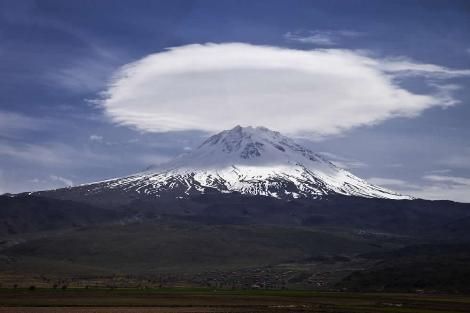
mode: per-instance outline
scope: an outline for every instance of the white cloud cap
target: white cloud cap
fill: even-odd
[[[397,85],[393,79],[408,66],[415,71],[420,64],[400,61],[395,67],[389,59],[384,63],[379,59],[356,52],[336,49],[307,51],[237,43],[180,46],[147,56],[120,69],[104,94],[106,98],[101,102],[105,112],[115,123],[134,127],[142,131],[155,132],[195,129],[214,132],[232,127],[237,124],[246,125],[261,125],[287,133],[307,132],[322,136],[336,134],[358,126],[375,124],[393,117],[413,117],[430,107],[451,105],[456,102],[436,94],[415,94]],[[431,69],[449,71],[444,66]]]

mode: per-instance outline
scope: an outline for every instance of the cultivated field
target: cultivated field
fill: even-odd
[[[405,294],[377,293],[356,293],[287,291],[269,291],[257,290],[235,291],[204,289],[160,289],[156,290],[120,289],[69,289],[65,290],[43,289],[30,290],[24,289],[2,289],[0,293],[0,313],[40,313],[44,312],[57,313],[120,313],[141,312],[145,313],[164,312],[319,312],[367,313],[396,312],[428,313],[433,312],[447,313],[454,312],[470,312],[470,296],[453,295]]]

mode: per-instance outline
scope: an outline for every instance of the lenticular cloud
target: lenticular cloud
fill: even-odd
[[[179,130],[193,130],[215,131],[230,128],[237,124],[246,125],[261,125],[287,133],[310,132],[321,136],[335,134],[358,126],[374,124],[396,116],[412,117],[432,106],[446,106],[456,103],[437,95],[415,94],[397,85],[393,79],[400,73],[384,69],[382,61],[352,51],[331,49],[307,51],[237,43],[219,44],[189,45],[169,49],[160,53],[155,53],[122,67],[115,75],[105,94],[102,104],[106,115],[119,124],[134,127],[142,131],[157,132]]]

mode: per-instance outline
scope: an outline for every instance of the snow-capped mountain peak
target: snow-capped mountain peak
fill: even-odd
[[[288,142],[287,138],[280,135],[280,133],[271,131],[269,129],[262,127],[245,127],[237,126],[230,130],[224,131],[211,137],[201,144],[198,149],[206,149],[210,147],[217,149],[222,152],[229,153],[238,153],[240,158],[247,159],[261,156],[261,153],[264,149],[264,145],[269,144],[275,146],[282,151],[281,141]]]
[[[169,162],[141,173],[130,176],[87,185],[87,192],[96,193],[108,189],[121,189],[150,197],[173,196],[177,198],[211,192],[234,193],[269,196],[279,198],[319,198],[332,194],[395,199],[410,199],[411,197],[399,194],[381,187],[370,184],[349,172],[339,168],[325,159],[278,132],[272,131],[264,127],[245,127],[237,126],[229,130],[226,130],[212,136],[191,152],[180,156]]]
[[[293,141],[277,132],[268,129],[264,127],[245,127],[237,126],[230,130],[224,131],[211,137],[202,144],[198,149],[203,149],[210,146],[215,147],[221,151],[227,153],[238,153],[240,158],[247,159],[261,156],[261,153],[267,148],[271,146],[282,152],[285,152],[285,147],[289,147],[293,148],[297,146]]]
[[[188,154],[182,156],[164,165],[164,168],[174,167],[217,168],[221,168],[232,165],[255,165],[260,167],[286,164],[292,164],[301,163],[307,161],[322,161],[321,157],[309,150],[297,144],[291,139],[282,135],[278,132],[272,131],[264,127],[245,127],[237,126],[232,129],[224,131],[210,137],[199,146]]]

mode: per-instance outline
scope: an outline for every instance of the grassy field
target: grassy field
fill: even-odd
[[[370,245],[373,241],[356,236],[298,227],[263,226],[257,225],[219,225],[141,223],[143,224],[100,226],[60,233],[26,241],[1,251],[5,258],[0,260],[0,270],[24,273],[67,275],[79,274],[94,275],[107,275],[116,273],[151,274],[166,272],[197,272],[206,270],[223,269],[229,270],[254,266],[262,266],[321,255],[352,254],[381,250]]]
[[[442,313],[459,312],[470,312],[470,296],[456,295],[369,293],[314,292],[285,290],[281,291],[247,290],[234,291],[206,289],[180,289],[69,289],[65,290],[55,289],[0,289],[0,312],[18,313],[41,312],[55,312],[59,313],[72,312],[88,313],[153,312],[331,312],[356,313],[406,312],[423,313],[438,312]]]

